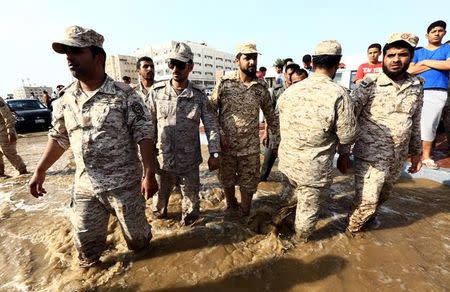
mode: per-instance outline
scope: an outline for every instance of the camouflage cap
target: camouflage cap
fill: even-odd
[[[236,46],[236,55],[240,53],[243,54],[253,54],[258,53],[256,46],[256,44],[252,43],[241,43]]]
[[[190,61],[193,61],[193,53],[190,47],[185,43],[181,42],[178,42],[173,46],[168,58],[178,60],[182,62],[186,63]]]
[[[316,47],[315,49],[314,56],[325,55],[342,55],[342,48],[340,44],[340,43],[335,40],[324,40],[326,41],[321,41]]]
[[[91,29],[89,29],[74,25],[69,27],[65,29],[64,36],[63,40],[52,43],[52,47],[54,51],[61,54],[65,54],[64,48],[65,46],[82,48],[86,47],[95,46],[101,48],[103,48],[104,37],[100,34]]]
[[[414,48],[415,47],[417,46],[419,39],[420,38],[411,33],[393,33],[389,38],[387,42],[387,44],[390,44],[399,41],[403,41],[405,42]]]

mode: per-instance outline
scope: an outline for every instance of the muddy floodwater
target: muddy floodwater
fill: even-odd
[[[343,234],[345,218],[351,205],[352,177],[337,175],[328,199],[325,203],[320,220],[310,242],[299,244],[291,241],[293,215],[288,207],[278,210],[283,202],[282,176],[275,168],[267,183],[260,183],[250,218],[242,219],[224,213],[225,201],[214,173],[209,172],[205,164],[201,165],[201,199],[202,220],[190,227],[180,227],[180,195],[175,192],[171,197],[168,220],[153,219],[148,201],[147,216],[153,228],[153,237],[149,250],[136,254],[128,251],[115,217],[110,219],[106,251],[101,258],[103,266],[84,270],[78,267],[72,239],[71,227],[67,217],[74,172],[74,167],[68,151],[49,171],[44,186],[49,194],[37,200],[28,194],[26,185],[31,175],[19,176],[7,161],[6,171],[12,178],[0,179],[0,291],[262,291],[450,291],[450,188],[427,180],[402,180],[397,184],[394,194],[381,209],[377,219],[362,236],[350,239]],[[30,171],[34,169],[47,140],[45,133],[26,134],[18,140],[19,152],[27,163]]]

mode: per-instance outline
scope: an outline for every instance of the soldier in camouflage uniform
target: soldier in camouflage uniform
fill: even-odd
[[[409,155],[412,163],[409,171],[413,173],[418,171],[421,165],[420,161],[421,147],[420,121],[423,98],[422,80],[406,72],[413,55],[415,47],[419,38],[409,33],[396,33],[391,36],[383,49],[383,73],[373,80],[369,78],[363,80],[358,88],[352,93],[358,125],[357,130],[357,136],[353,152],[355,159],[355,190],[354,209],[349,219],[348,230],[353,233],[359,231],[370,218],[374,216],[378,208],[392,193],[394,183],[398,178],[404,163]],[[345,154],[343,157],[339,157],[338,164],[347,158]]]
[[[295,82],[299,82],[307,77],[307,72],[303,69],[301,69],[299,65],[294,63],[292,63],[286,66],[284,76],[284,85],[280,85],[279,87],[275,88],[272,97],[272,105],[275,110],[278,102],[277,101],[286,88],[292,85],[295,78]],[[265,145],[264,159],[263,164],[261,168],[260,181],[266,181],[269,175],[277,157],[274,155],[274,151],[268,147],[270,143],[268,138],[269,136],[269,131],[267,123],[265,123],[265,128],[261,139],[264,147]],[[305,73],[303,75],[301,70]]]
[[[29,184],[30,193],[37,198],[47,192],[42,186],[47,170],[62,154],[70,145],[75,157],[76,169],[72,201],[71,205],[72,209],[71,220],[74,227],[74,241],[79,254],[80,265],[86,267],[96,264],[106,245],[107,226],[110,214],[114,214],[119,222],[129,249],[137,251],[147,247],[151,238],[151,228],[145,216],[145,200],[158,191],[154,167],[153,136],[154,130],[148,110],[142,100],[131,87],[123,83],[114,81],[105,74],[104,67],[106,55],[102,47],[104,37],[94,31],[77,26],[66,28],[64,40],[53,43],[52,47],[57,53],[66,54],[71,73],[77,80],[65,89],[65,94],[54,103],[53,126],[49,133],[49,140],[44,153]],[[137,143],[141,149],[142,165],[138,157]]]
[[[139,84],[132,86],[141,97],[145,100],[150,91],[150,89],[154,83],[154,63],[151,58],[147,56],[143,56],[138,59],[136,63],[136,69],[139,76]]]
[[[182,195],[182,225],[188,225],[196,221],[199,215],[199,190],[200,186],[199,171],[199,166],[202,161],[200,145],[199,130],[200,120],[202,120],[208,141],[208,145],[210,156],[208,162],[211,170],[217,169],[219,165],[220,144],[217,117],[208,100],[200,88],[188,80],[189,73],[193,70],[193,54],[190,47],[184,43],[176,43],[169,57],[169,67],[172,71],[172,80],[156,83],[152,88],[145,103],[154,117],[154,122],[157,126],[157,146],[159,166],[157,172],[157,177],[160,191],[153,201],[153,211],[158,218],[165,218],[167,214],[167,207],[170,194],[174,186],[179,184]]]
[[[306,241],[311,233],[318,218],[318,213],[321,201],[325,198],[332,181],[332,162],[338,143],[346,144],[352,142],[355,134],[356,123],[351,102],[346,90],[332,80],[337,70],[341,57],[341,45],[335,41],[322,41],[316,48],[313,61],[315,73],[300,83],[290,86],[281,96],[278,103],[280,118],[280,126],[281,140],[279,152],[279,169],[290,179],[288,187],[294,189],[294,194],[297,198],[297,205],[295,221],[296,240]]]
[[[0,144],[1,148],[0,155],[0,177],[5,177],[5,168],[3,160],[3,154],[10,161],[14,168],[18,170],[20,174],[26,174],[27,172],[26,166],[23,161],[21,157],[17,154],[16,145],[17,138],[17,134],[15,130],[15,125],[16,121],[9,108],[5,102],[0,96]]]
[[[260,149],[259,138],[259,111],[261,107],[270,130],[274,135],[270,147],[275,152],[278,146],[279,125],[278,116],[272,106],[270,95],[263,81],[256,79],[257,54],[256,45],[247,43],[237,46],[235,62],[238,66],[238,70],[229,76],[224,76],[217,84],[210,98],[212,105],[219,114],[219,121],[221,129],[222,156],[220,163],[219,178],[224,188],[228,209],[237,209],[238,205],[235,195],[235,184],[240,185],[242,215],[248,215],[251,208],[252,196],[256,191],[259,180],[260,159],[259,154]]]

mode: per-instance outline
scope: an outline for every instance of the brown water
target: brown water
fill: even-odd
[[[291,214],[281,223],[275,211],[280,205],[280,195],[283,191],[280,173],[275,170],[270,178],[272,183],[260,183],[251,218],[237,219],[223,214],[225,203],[215,176],[207,171],[205,165],[201,165],[202,187],[201,193],[203,221],[192,227],[180,227],[180,197],[177,193],[172,196],[169,208],[169,221],[153,220],[149,211],[147,216],[153,225],[153,237],[150,250],[134,255],[127,250],[118,225],[114,218],[110,220],[107,250],[102,257],[103,267],[84,270],[77,267],[76,252],[72,243],[72,231],[66,216],[72,182],[73,168],[67,152],[49,171],[45,185],[48,195],[37,200],[27,193],[26,184],[30,175],[0,180],[0,291],[246,291],[450,291],[450,188],[425,180],[401,180],[397,186],[394,195],[382,208],[375,225],[360,238],[349,239],[342,233],[344,220],[351,201],[351,177],[337,176],[312,241],[305,244],[294,244],[289,239],[293,215]],[[19,151],[32,171],[46,143],[46,135],[37,133],[19,139]],[[7,162],[7,173],[16,174]]]

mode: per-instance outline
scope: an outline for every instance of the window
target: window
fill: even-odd
[[[214,66],[211,64],[207,63],[206,62],[204,66],[207,68],[211,68]]]
[[[216,57],[216,60],[221,61],[223,61],[223,58],[219,57]]]
[[[217,67],[216,65],[216,69],[223,69],[223,66],[218,65]]]

